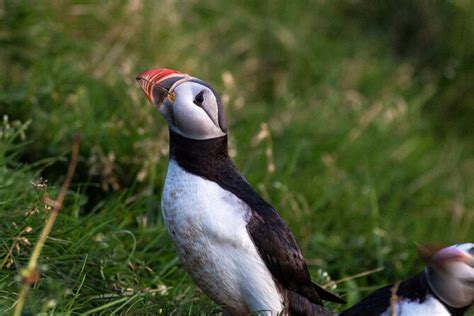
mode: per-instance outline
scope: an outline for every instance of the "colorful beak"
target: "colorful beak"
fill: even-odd
[[[152,104],[160,106],[166,97],[170,97],[171,95],[170,89],[171,89],[174,83],[181,79],[185,78],[190,76],[174,70],[163,68],[157,68],[155,69],[147,70],[138,75],[136,79],[144,91],[148,99]]]
[[[443,264],[454,261],[463,262],[470,266],[474,266],[474,258],[470,254],[465,252],[462,250],[455,247],[449,247],[441,250],[433,256],[431,261],[432,265],[437,266],[443,266]]]

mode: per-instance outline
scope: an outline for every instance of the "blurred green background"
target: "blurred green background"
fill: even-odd
[[[168,146],[166,125],[158,113],[147,102],[134,77],[141,71],[156,67],[167,67],[194,75],[212,84],[224,99],[229,124],[231,152],[239,167],[259,193],[279,211],[294,233],[306,257],[314,280],[345,297],[350,305],[374,289],[421,271],[423,264],[417,257],[416,244],[451,243],[474,241],[474,2],[466,0],[436,1],[324,1],[115,1],[105,2],[83,1],[1,1],[0,11],[0,313],[10,313],[19,292],[18,271],[25,266],[48,212],[41,199],[46,192],[54,197],[66,170],[73,135],[79,133],[82,138],[80,161],[68,198],[40,259],[42,278],[29,294],[25,311],[33,313],[146,314],[205,314],[219,311],[194,284],[182,269],[164,229],[160,213],[160,195],[166,169]]]

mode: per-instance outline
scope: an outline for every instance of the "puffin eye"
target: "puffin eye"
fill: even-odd
[[[195,97],[194,101],[193,101],[196,105],[201,106],[204,101],[204,90],[203,90],[199,92]]]

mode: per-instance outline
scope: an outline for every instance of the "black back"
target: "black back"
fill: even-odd
[[[389,309],[392,292],[393,284],[384,287],[371,294],[349,309],[344,311],[339,315],[344,316],[355,316],[360,315],[373,316],[377,316]],[[415,301],[421,304],[426,300],[428,294],[437,298],[428,285],[424,272],[400,283],[396,294],[399,299],[407,299],[411,301]],[[445,304],[440,300],[453,316],[463,316],[469,307],[461,308],[454,308]]]
[[[227,144],[227,136],[206,140],[194,140],[183,137],[170,130],[170,157],[176,161],[181,167],[189,172],[214,182],[226,190],[233,193],[247,204],[253,212],[247,228],[251,238],[269,270],[289,301],[288,310],[294,314],[303,309],[304,305],[322,305],[322,299],[340,303],[345,303],[342,299],[312,283],[307,267],[301,252],[291,232],[276,211],[256,193],[236,168],[228,155]],[[294,295],[302,296],[297,304]]]

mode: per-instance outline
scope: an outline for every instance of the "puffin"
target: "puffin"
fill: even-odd
[[[381,315],[386,316],[392,315],[399,316],[431,315],[442,316],[452,315],[457,316],[466,315],[474,302],[474,243],[463,243],[444,248],[433,255],[422,272],[407,280],[386,286],[374,292],[350,308],[342,312],[340,316],[356,316],[360,315],[371,316]]]
[[[171,69],[157,68],[143,72],[136,78],[149,101],[155,106],[165,119],[169,128],[169,160],[161,200],[163,219],[182,265],[193,280],[211,299],[223,308],[224,314],[237,315],[335,315],[324,307],[323,300],[339,303],[346,303],[342,299],[312,282],[304,257],[291,231],[273,207],[259,196],[235,165],[229,155],[226,119],[222,102],[217,92],[205,81]]]

